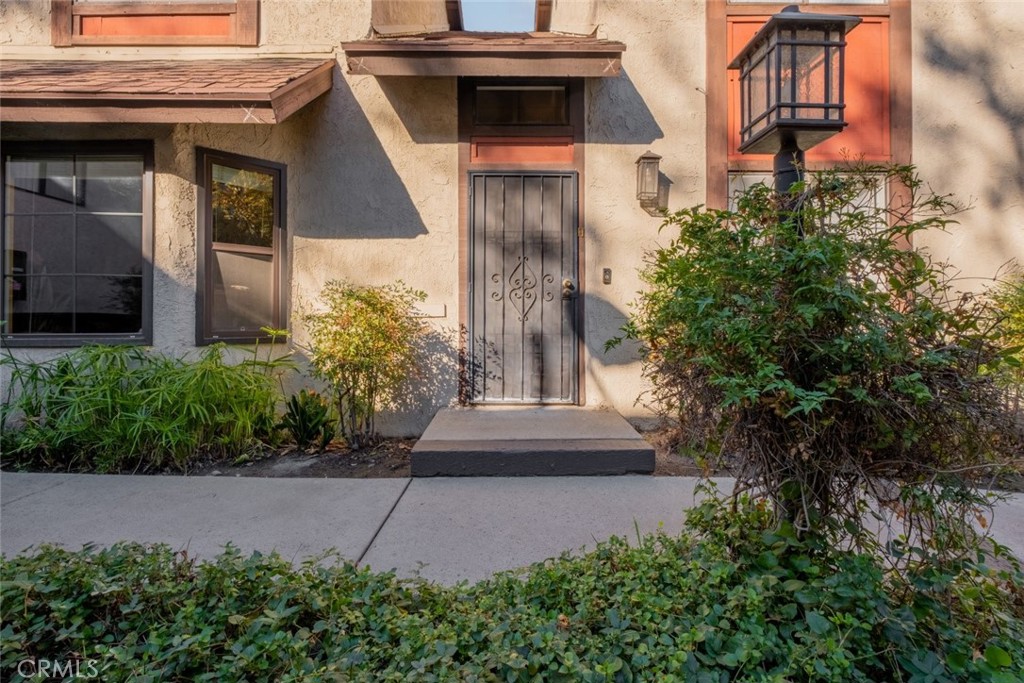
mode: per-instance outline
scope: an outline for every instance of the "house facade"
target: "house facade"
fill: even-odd
[[[626,345],[605,353],[605,341],[616,335],[641,284],[637,271],[646,251],[658,245],[660,220],[636,200],[636,159],[649,150],[661,156],[661,204],[675,209],[700,204],[725,207],[732,190],[771,176],[771,158],[738,154],[735,75],[725,69],[732,56],[780,4],[732,0],[537,0],[535,32],[510,34],[464,32],[458,0],[198,0],[190,2],[94,0],[7,0],[0,8],[0,125],[4,180],[2,338],[9,353],[43,359],[85,342],[136,343],[179,355],[215,341],[250,345],[264,325],[291,330],[301,357],[304,313],[315,310],[323,283],[336,278],[373,286],[401,281],[427,295],[420,312],[432,329],[432,352],[421,386],[382,427],[391,434],[419,434],[439,407],[456,403],[551,403],[613,408],[632,420],[648,415],[636,401],[644,389],[636,349]],[[802,10],[855,14],[864,20],[849,36],[847,129],[807,155],[809,167],[823,167],[847,157],[915,164],[936,192],[956,194],[974,207],[948,233],[920,236],[919,244],[960,269],[965,289],[979,289],[1014,258],[1024,263],[1024,96],[1019,45],[1024,44],[1024,5],[1011,1],[915,0],[803,1]]]

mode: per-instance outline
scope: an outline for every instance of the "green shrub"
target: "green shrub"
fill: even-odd
[[[991,297],[1001,324],[1002,344],[1005,351],[1002,377],[1009,386],[1012,396],[1019,402],[1024,392],[1024,271],[1019,271],[1001,282],[992,293]],[[1024,409],[1018,404],[1017,409]]]
[[[335,432],[336,426],[335,421],[331,415],[331,407],[328,401],[316,392],[303,389],[300,393],[292,396],[286,404],[286,410],[278,427],[287,431],[298,448],[303,449],[315,448],[320,452],[329,444]]]
[[[1,361],[11,369],[11,383],[3,411],[5,460],[17,466],[42,466],[49,469],[114,472],[130,468],[150,470],[171,466],[184,471],[192,460],[201,455],[235,456],[272,437],[277,392],[274,375],[282,362],[258,360],[255,356],[235,366],[224,362],[222,345],[213,345],[194,361],[172,358],[129,346],[86,346],[48,362],[29,362],[9,356]]]
[[[805,530],[833,518],[859,526],[864,518],[863,499],[870,495],[927,531],[940,523],[933,517],[960,518],[965,533],[979,499],[970,492],[1022,446],[996,384],[979,370],[1001,354],[985,301],[953,292],[948,269],[908,246],[919,231],[945,228],[957,208],[946,198],[927,194],[910,167],[864,167],[816,174],[812,183],[798,187],[800,210],[787,211],[790,200],[760,185],[740,197],[736,211],[693,208],[669,215],[662,229],[671,232],[671,243],[650,255],[643,277],[647,284],[625,332],[642,343],[646,374],[653,384],[655,403],[683,424],[692,448],[714,460],[735,462],[740,485],[769,497],[779,515]],[[896,206],[874,206],[873,198],[890,182],[908,187],[909,202]],[[926,508],[907,505],[911,488],[940,503]],[[955,485],[964,495],[939,494]]]
[[[402,283],[379,287],[356,286],[342,281],[331,281],[324,286],[320,298],[324,311],[305,315],[310,337],[308,352],[314,374],[329,384],[338,415],[341,434],[354,450],[377,439],[375,420],[376,412],[394,401],[406,380],[417,371],[417,350],[425,331],[422,322],[413,315],[415,303],[425,299],[425,294],[405,287]]]
[[[678,538],[660,534],[639,539],[635,547],[615,538],[582,557],[566,556],[469,586],[444,587],[312,558],[297,569],[277,555],[244,557],[231,548],[212,562],[196,562],[163,546],[120,545],[74,553],[51,547],[0,564],[1,670],[12,681],[17,662],[29,657],[95,659],[104,681],[322,681],[674,681],[881,682],[1018,681],[1024,673],[1023,579],[1018,567],[997,571],[975,560],[954,567],[921,569],[915,582],[892,585],[875,555],[838,550],[834,544],[805,542],[758,506],[739,502],[736,512],[710,502],[691,512],[688,528]]]

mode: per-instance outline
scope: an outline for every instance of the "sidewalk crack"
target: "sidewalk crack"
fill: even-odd
[[[376,530],[368,543],[364,548],[354,563],[356,566],[360,566],[363,560],[370,550],[384,527],[390,519],[394,511],[410,486],[412,481],[412,476],[407,481],[401,492],[397,497],[384,519]]]
[[[0,507],[4,507],[30,497],[37,495],[68,483],[76,476],[71,474],[68,478],[53,484],[42,489],[26,493],[9,500],[5,500],[0,503]],[[9,475],[13,473],[6,473]]]

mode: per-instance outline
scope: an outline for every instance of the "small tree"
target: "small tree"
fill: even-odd
[[[326,310],[304,316],[310,335],[309,357],[315,375],[329,384],[338,415],[341,434],[352,448],[357,449],[377,439],[375,416],[378,409],[390,404],[405,381],[415,372],[418,345],[425,331],[422,322],[413,315],[414,305],[426,297],[423,293],[405,287],[402,283],[380,287],[357,286],[341,281],[329,281],[322,290],[321,298]]]
[[[778,515],[803,530],[821,528],[824,520],[837,519],[860,527],[867,496],[930,529],[939,522],[970,517],[978,498],[969,496],[986,473],[1020,448],[993,380],[978,369],[1001,358],[991,313],[981,299],[953,292],[949,270],[908,245],[916,232],[946,226],[957,208],[946,198],[928,194],[909,167],[863,168],[819,174],[789,198],[760,185],[739,198],[736,211],[693,208],[669,215],[662,229],[674,231],[671,244],[652,253],[642,276],[648,284],[624,332],[641,343],[656,405],[679,419],[689,443],[714,461],[734,464],[739,486],[771,499]],[[899,208],[874,204],[879,189],[894,181],[908,188],[910,201]]]

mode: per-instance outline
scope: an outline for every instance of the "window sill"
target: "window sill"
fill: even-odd
[[[142,335],[126,336],[98,336],[54,335],[10,334],[0,336],[0,345],[4,348],[75,348],[88,345],[118,345],[147,346],[151,345],[151,339]]]

